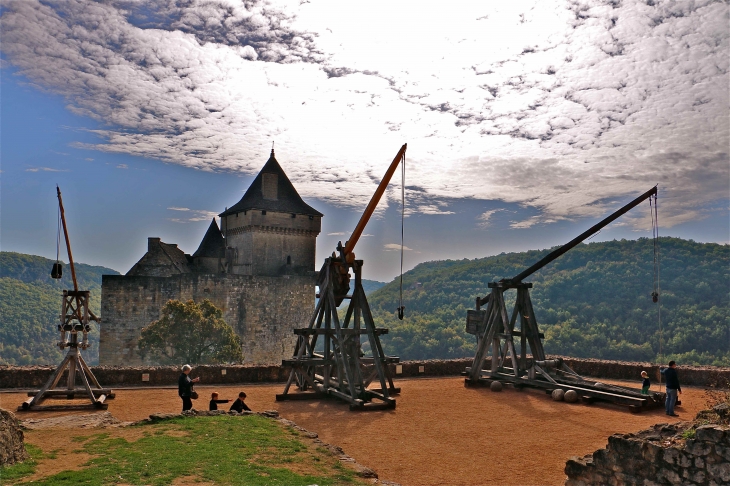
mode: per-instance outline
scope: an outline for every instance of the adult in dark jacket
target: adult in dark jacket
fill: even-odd
[[[189,377],[192,367],[186,364],[182,368],[182,373],[179,378],[178,383],[178,395],[182,398],[183,406],[183,411],[192,409],[192,391],[193,383],[199,382],[199,377],[192,379]]]
[[[246,395],[244,392],[240,392],[238,397],[233,403],[230,408],[231,411],[236,411],[241,414],[243,411],[252,411],[244,402]]]
[[[674,411],[674,407],[677,401],[677,395],[682,393],[676,369],[676,365],[675,361],[670,361],[668,365],[669,367],[661,370],[661,373],[665,376],[666,388],[665,413],[671,416],[678,416]]]

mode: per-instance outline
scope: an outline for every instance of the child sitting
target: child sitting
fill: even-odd
[[[238,399],[236,399],[230,408],[231,411],[236,411],[241,414],[243,411],[252,411],[244,402],[246,396],[245,392],[240,392]]]
[[[211,399],[209,405],[209,410],[218,410],[217,404],[220,403],[227,403],[231,401],[228,399],[218,399],[219,394],[217,392],[213,392],[211,395]]]

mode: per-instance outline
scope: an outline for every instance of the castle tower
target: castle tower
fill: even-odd
[[[121,365],[136,366],[154,363],[139,355],[138,340],[142,329],[160,317],[160,310],[169,299],[202,301],[207,298],[223,311],[223,317],[241,339],[245,363],[259,365],[279,365],[283,359],[290,357],[296,340],[293,330],[306,323],[315,303],[315,260],[316,238],[320,231],[322,215],[303,201],[276,160],[272,149],[271,156],[239,202],[221,214],[221,228],[214,218],[194,255],[186,254],[174,244],[165,243],[156,237],[148,238],[148,251],[126,275],[103,275],[102,280],[102,321],[100,330],[99,361],[101,365]]]
[[[315,260],[316,238],[321,230],[321,214],[303,201],[277,161],[272,148],[270,157],[240,201],[220,214],[222,232],[226,242],[226,271],[233,274],[263,276],[304,275],[315,270]]]

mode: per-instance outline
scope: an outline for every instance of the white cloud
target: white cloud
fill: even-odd
[[[408,141],[407,169],[408,213],[451,214],[447,201],[459,198],[498,200],[534,209],[539,215],[512,225],[522,227],[564,219],[600,216],[659,182],[663,226],[703,218],[710,203],[728,198],[730,174],[728,3],[705,0],[666,2],[564,0],[457,4],[448,9],[426,8],[420,3],[369,2],[360,6],[325,0],[241,3],[230,0],[192,0],[181,7],[171,2],[119,0],[100,3],[78,0],[37,1],[8,1],[2,16],[3,54],[33,84],[64,95],[72,112],[105,122],[110,128],[92,131],[101,138],[98,143],[76,143],[76,147],[149,157],[204,170],[258,172],[274,139],[279,161],[303,196],[324,198],[335,204],[360,209],[368,200],[400,145]],[[401,191],[389,191],[381,206],[398,202]],[[628,218],[639,225],[642,214]]]
[[[119,164],[115,167],[118,169],[128,169],[128,165],[126,164]]]
[[[218,212],[206,210],[197,210],[181,207],[169,207],[166,209],[178,212],[189,213],[183,218],[178,217],[174,218],[168,218],[169,221],[180,223],[187,223],[203,221],[210,221],[218,215]]]
[[[344,232],[334,232],[332,233],[327,233],[327,236],[343,236],[347,234]]]
[[[40,172],[38,171],[47,172],[69,172],[69,170],[65,169],[57,169],[45,167],[32,167],[34,168],[30,168],[26,169],[26,172]]]
[[[490,210],[486,211],[477,217],[478,223],[477,223],[479,227],[484,228],[491,226],[491,217],[496,213],[502,211],[502,209],[496,209],[494,210]]]
[[[400,251],[401,249],[401,245],[399,244],[395,244],[391,243],[393,244],[386,244],[383,246],[385,251]],[[406,246],[403,246],[403,250],[406,251],[413,251],[412,249]]]

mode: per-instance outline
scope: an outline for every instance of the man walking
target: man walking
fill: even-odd
[[[674,407],[677,401],[677,395],[682,393],[676,369],[676,365],[675,361],[670,361],[668,365],[669,367],[661,370],[661,373],[664,374],[666,383],[666,390],[665,413],[670,416],[674,417],[678,416],[674,411]]]

